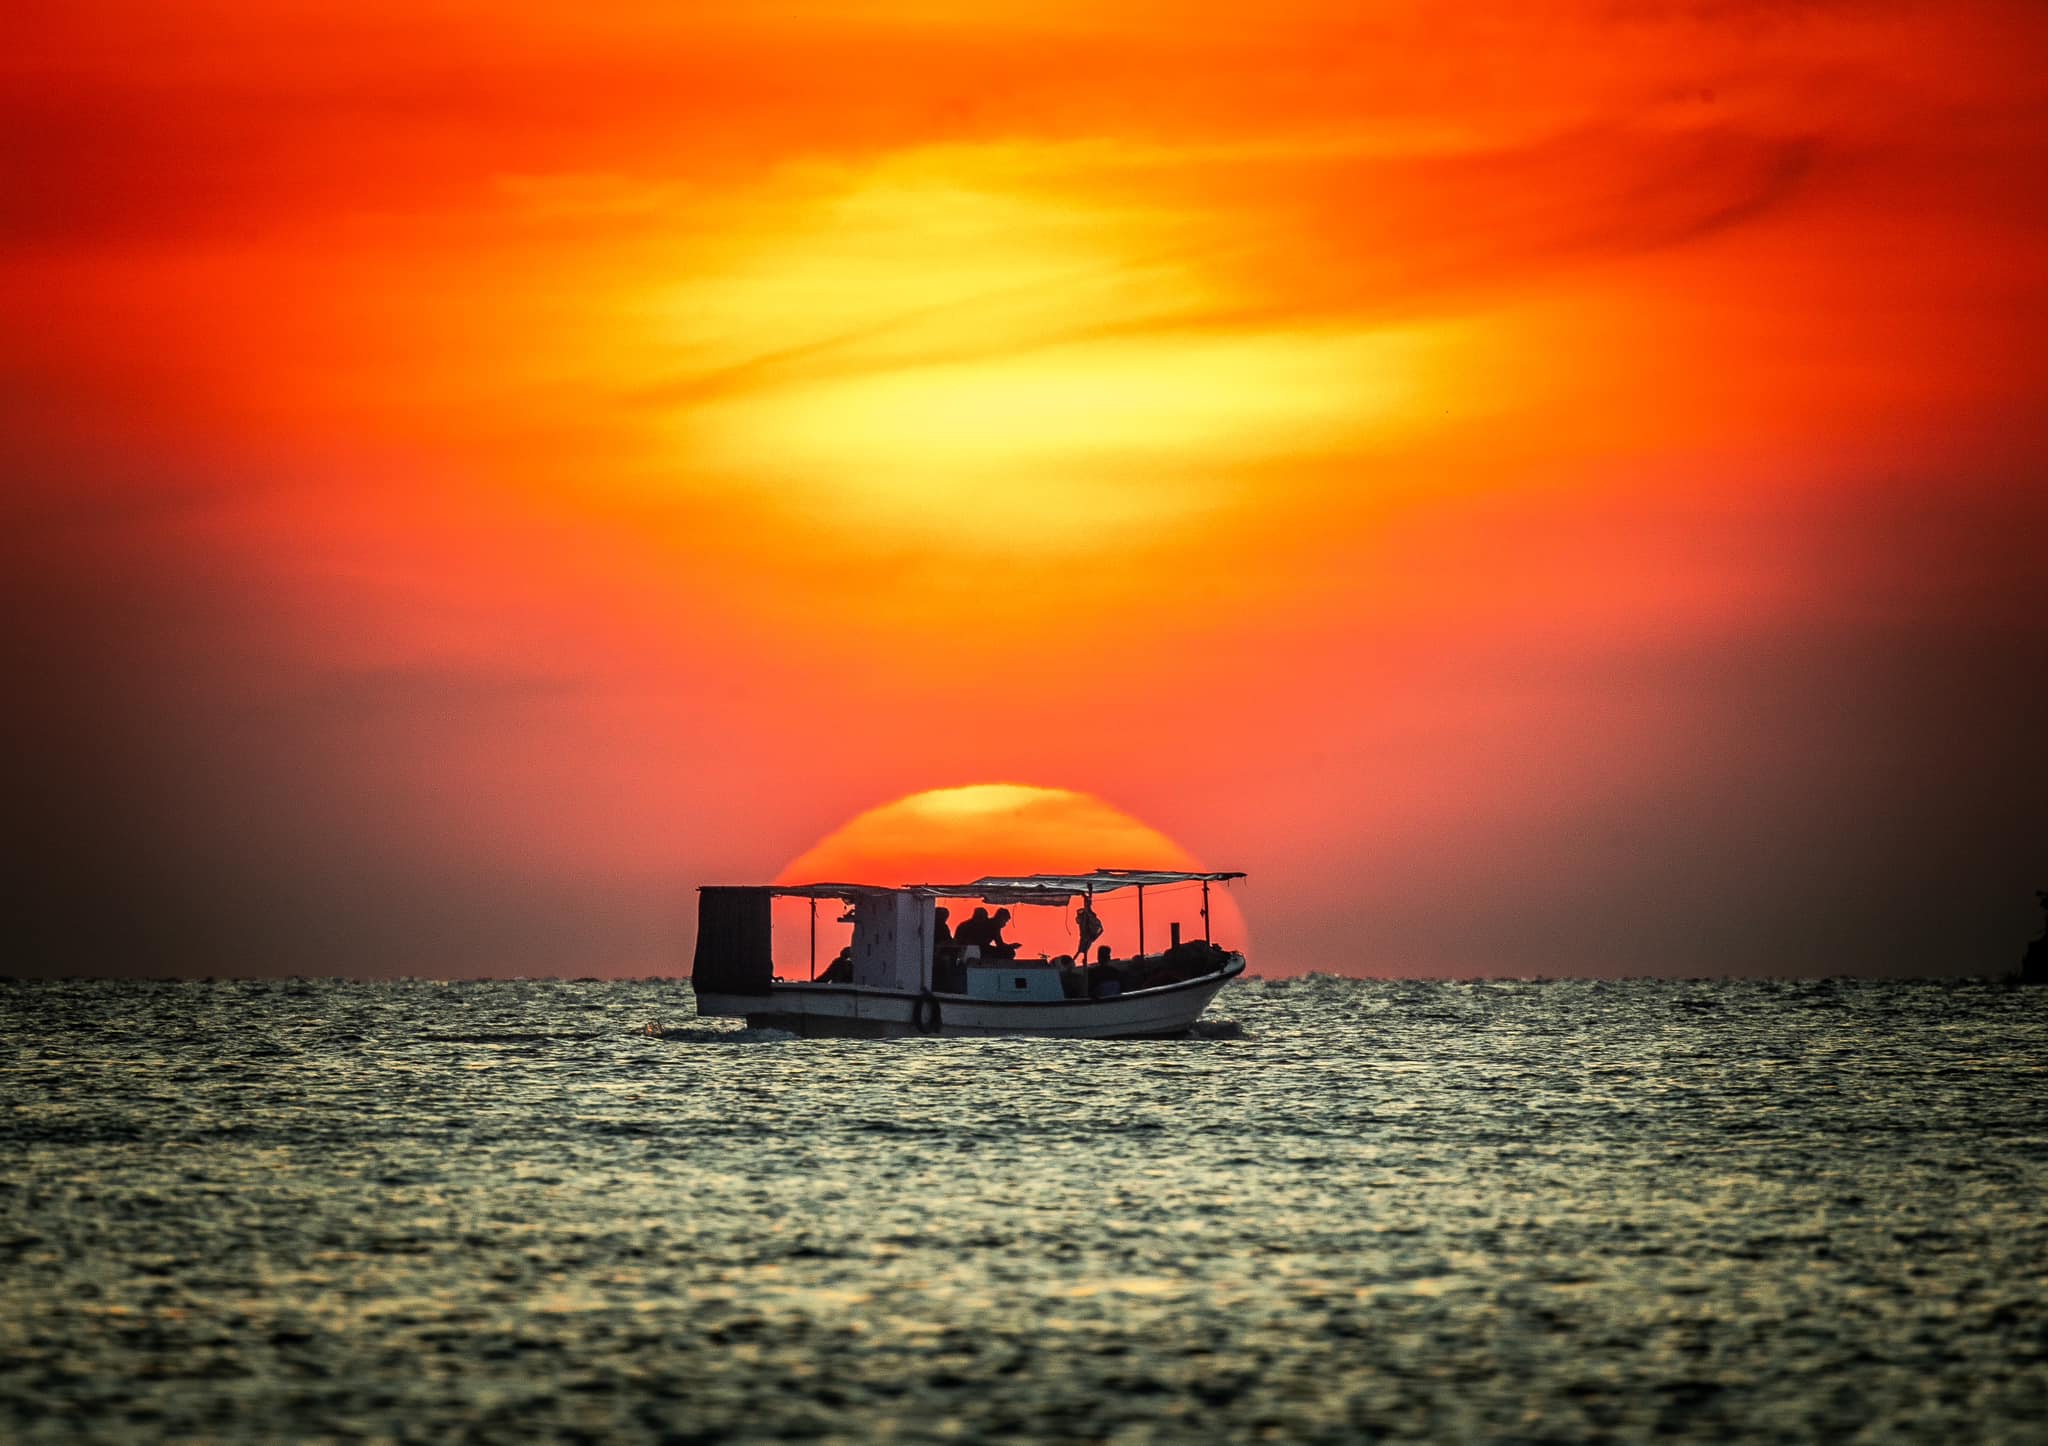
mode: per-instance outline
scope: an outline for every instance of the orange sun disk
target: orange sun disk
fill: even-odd
[[[922,791],[857,815],[791,862],[778,874],[778,883],[848,882],[886,885],[960,882],[991,874],[1083,872],[1100,867],[1199,870],[1204,864],[1167,836],[1085,792],[1011,783],[988,783]],[[1146,890],[1144,943],[1155,952],[1168,944],[1172,924],[1180,923],[1184,938],[1202,937],[1200,885],[1180,885]],[[1019,907],[1008,935],[1027,955],[1068,953],[1074,948],[1072,910]],[[785,973],[803,957],[808,937],[805,901],[780,901],[776,918],[776,956]],[[1098,902],[1108,942],[1120,956],[1136,950],[1136,896],[1128,891]],[[1226,947],[1243,949],[1247,938],[1243,916],[1226,888],[1211,888],[1212,936]],[[826,960],[846,941],[834,910],[820,909],[819,949]],[[956,919],[974,906],[964,899],[953,905]]]

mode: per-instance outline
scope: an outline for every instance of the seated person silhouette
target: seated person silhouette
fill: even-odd
[[[1012,917],[1006,908],[999,908],[990,921],[990,941],[984,951],[985,955],[1003,959],[1014,959],[1019,946],[1002,939],[1002,931]]]
[[[963,949],[976,946],[984,957],[989,956],[1000,935],[1000,926],[990,916],[986,908],[977,907],[969,919],[961,923],[953,933],[953,942]]]

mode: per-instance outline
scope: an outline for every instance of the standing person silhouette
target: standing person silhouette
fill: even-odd
[[[1079,936],[1079,944],[1075,957],[1085,961],[1095,940],[1104,933],[1104,927],[1099,917],[1092,908],[1092,900],[1085,900],[1075,914],[1075,921]]]

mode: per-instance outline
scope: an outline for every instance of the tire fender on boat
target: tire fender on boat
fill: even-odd
[[[933,992],[927,988],[913,1004],[912,1025],[920,1033],[934,1035],[939,1032],[943,1021],[941,1004]]]

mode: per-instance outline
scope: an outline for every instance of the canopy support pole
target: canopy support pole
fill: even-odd
[[[1202,883],[1202,918],[1204,926],[1204,943],[1212,942],[1211,937],[1209,892],[1210,888],[1209,880],[1204,879]]]
[[[814,983],[817,977],[816,960],[817,926],[817,900],[813,896],[810,900],[810,978]]]
[[[1145,954],[1144,899],[1144,887],[1141,883],[1137,888],[1138,958],[1142,959]]]

